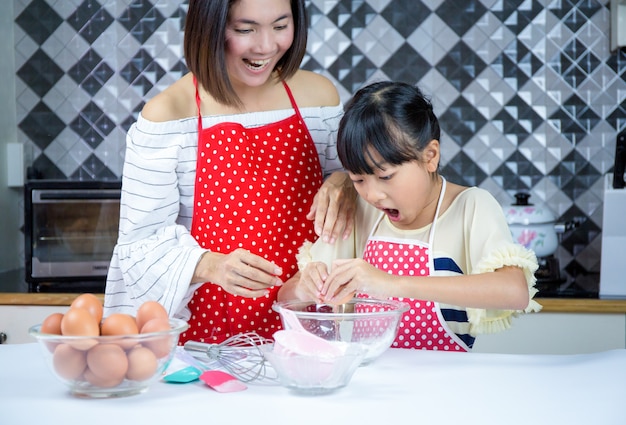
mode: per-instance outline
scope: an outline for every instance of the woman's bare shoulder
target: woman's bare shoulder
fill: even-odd
[[[300,108],[301,107],[330,106],[336,106],[340,103],[340,98],[337,90],[334,84],[326,77],[317,73],[305,70],[300,70],[286,83],[288,83]]]
[[[164,122],[177,120],[192,117],[197,115],[197,109],[195,99],[195,87],[190,73],[184,76],[148,101],[144,106],[142,110],[142,116],[149,121],[158,122]]]

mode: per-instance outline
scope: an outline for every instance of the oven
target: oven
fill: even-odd
[[[118,236],[121,185],[120,181],[78,181],[32,180],[25,183],[24,224],[25,246],[25,278],[31,292],[104,292],[105,283],[112,252]]]

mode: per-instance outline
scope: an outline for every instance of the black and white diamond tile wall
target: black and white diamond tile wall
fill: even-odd
[[[560,221],[581,220],[581,227],[563,238],[559,253],[569,273],[599,271],[603,174],[612,171],[616,134],[626,127],[626,51],[609,52],[609,0],[311,0],[307,2],[311,24],[305,68],[321,72],[334,80],[344,101],[363,84],[380,79],[396,79],[419,85],[431,96],[444,129],[442,172],[452,180],[489,189],[503,204],[511,202],[516,191],[529,191],[533,200],[546,203]],[[165,0],[14,0],[18,126],[20,141],[26,145],[29,164],[45,178],[80,179],[118,179],[121,175],[125,134],[146,101],[186,72],[182,51],[182,31],[187,1]]]

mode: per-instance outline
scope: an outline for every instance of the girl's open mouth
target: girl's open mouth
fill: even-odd
[[[399,211],[396,209],[383,209],[383,212],[393,221],[397,220],[399,217]]]

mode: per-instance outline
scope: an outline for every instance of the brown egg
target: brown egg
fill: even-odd
[[[134,317],[128,314],[118,313],[114,313],[104,319],[101,325],[101,336],[122,335],[137,335],[139,331]],[[133,339],[121,339],[117,342],[122,348],[129,349],[136,345],[136,341]]]
[[[136,315],[136,319],[138,328],[140,329],[150,320],[156,318],[161,318],[168,319],[168,314],[166,310],[159,302],[155,301],[147,301],[142,304],[139,308]]]
[[[54,369],[63,379],[74,380],[81,376],[85,370],[86,366],[86,355],[84,351],[78,350],[67,344],[59,344],[55,349],[53,356],[53,365]]]
[[[169,319],[165,318],[156,318],[150,320],[143,325],[140,330],[140,333],[144,334],[145,333],[159,332],[166,331],[170,330],[170,326]]]
[[[135,335],[139,333],[139,331],[134,317],[128,314],[118,313],[114,313],[104,319],[101,325],[101,335]]]
[[[46,334],[50,334],[61,335],[61,322],[64,315],[61,313],[52,313],[44,319],[40,328],[40,332]]]
[[[63,317],[63,313],[53,313],[46,317],[42,323],[40,327],[40,332],[43,334],[61,335],[61,322]],[[58,343],[47,341],[45,341],[44,344],[49,351],[53,353]]]
[[[84,373],[84,377],[87,382],[96,387],[103,388],[110,388],[115,387],[123,382],[124,377],[101,377],[93,373],[90,369],[86,369]]]
[[[157,359],[154,353],[148,348],[140,346],[137,346],[127,353],[128,361],[128,370],[126,374],[126,379],[137,381],[143,381],[152,377],[156,372],[158,365]]]
[[[145,346],[151,349],[157,358],[161,358],[166,356],[170,353],[172,346],[172,339],[171,335],[163,335],[159,336],[156,336],[144,342]],[[147,322],[141,329],[141,334],[166,331],[170,330],[169,319],[155,318]]]
[[[113,344],[101,343],[90,349],[87,353],[87,365],[90,371],[98,377],[104,380],[116,381],[124,378],[128,369],[128,359],[124,350],[118,344]]]
[[[103,306],[101,301],[94,294],[88,293],[84,293],[75,298],[71,304],[69,308],[77,307],[86,309],[95,319],[97,323],[101,322],[103,315]]]
[[[61,333],[65,336],[99,336],[100,332],[99,324],[91,314],[85,308],[73,308],[71,307],[64,315],[61,322]],[[71,341],[72,346],[80,350],[87,350],[98,343],[95,339],[84,339],[84,340]]]

